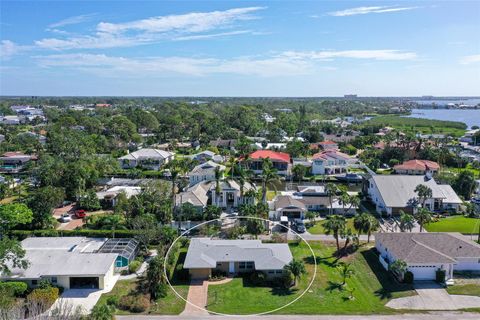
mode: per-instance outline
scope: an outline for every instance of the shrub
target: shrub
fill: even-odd
[[[24,295],[28,288],[27,284],[24,282],[16,282],[12,281],[10,282],[0,282],[0,289],[2,289],[8,292],[12,292],[13,295],[18,297]]]
[[[129,265],[129,271],[130,273],[134,273],[138,271],[140,268],[142,264],[140,261],[137,261],[136,260],[132,261]]]
[[[108,305],[117,307],[119,304],[120,297],[119,299],[119,297],[114,295],[115,296],[109,296],[106,300],[106,304]]]
[[[27,301],[32,304],[36,305],[43,310],[47,309],[58,299],[59,295],[59,289],[55,287],[49,287],[47,288],[38,288],[33,290],[27,297]]]
[[[410,271],[406,271],[404,274],[403,280],[405,282],[403,283],[412,284],[414,280],[414,274]]]
[[[89,319],[96,320],[109,320],[114,319],[114,310],[111,305],[105,304],[100,304],[102,305],[97,305],[93,308],[91,313]]]
[[[251,273],[249,277],[249,279],[253,285],[259,285],[257,286],[264,285],[266,282],[266,277],[264,273],[260,271],[256,271],[252,273]]]
[[[294,280],[293,276],[291,272],[286,272],[281,278],[281,285],[285,288],[289,288],[293,285],[294,281]]]
[[[440,283],[444,283],[445,281],[446,274],[445,270],[438,269],[437,271],[436,269],[436,281]]]
[[[121,298],[119,302],[119,308],[123,310],[130,311],[136,313],[140,313],[146,311],[150,305],[149,299],[145,296],[141,295],[129,295]]]

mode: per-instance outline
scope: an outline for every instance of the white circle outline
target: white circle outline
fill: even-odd
[[[275,225],[280,225],[285,228],[291,231],[303,241],[306,243],[312,254],[314,263],[314,273],[307,287],[300,295],[293,300],[283,306],[279,307],[275,309],[255,314],[226,314],[214,311],[210,311],[191,302],[186,299],[175,290],[170,282],[167,272],[167,263],[164,263],[164,275],[167,282],[169,286],[174,292],[177,296],[187,303],[196,308],[200,310],[205,311],[210,314],[231,317],[251,317],[264,315],[273,313],[280,310],[285,308],[299,300],[301,298],[307,293],[313,284],[316,277],[317,271],[317,266],[316,257],[314,252],[308,241],[292,229],[281,224],[277,222],[257,217],[247,216],[236,216],[235,219],[255,219],[264,221],[271,222]],[[176,242],[182,237],[190,232],[190,230],[194,229],[200,226],[216,221],[221,221],[226,218],[218,218],[203,222],[185,231],[179,236],[174,240],[168,249],[164,257],[166,262],[171,249]],[[288,234],[287,236],[287,242],[288,240]]]

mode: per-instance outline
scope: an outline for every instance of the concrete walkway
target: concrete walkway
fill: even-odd
[[[418,295],[415,296],[393,299],[386,304],[387,307],[398,309],[423,310],[455,310],[471,308],[480,308],[480,297],[463,295],[451,295],[442,287],[438,284],[433,282],[420,282],[414,286]]]
[[[190,303],[186,303],[184,311],[179,316],[200,316],[210,314],[206,310],[207,301],[208,297],[208,281],[204,280],[191,280],[187,298]],[[204,309],[199,309],[203,307]]]

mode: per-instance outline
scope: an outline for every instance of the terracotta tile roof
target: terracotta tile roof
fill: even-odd
[[[289,154],[280,152],[277,152],[269,150],[259,150],[254,152],[248,157],[251,159],[260,159],[269,158],[272,160],[290,163],[291,158]]]
[[[440,168],[439,164],[433,161],[425,160],[413,159],[415,160],[410,160],[398,165],[394,166],[395,171],[396,170],[429,170],[427,169],[433,170],[437,170]]]
[[[323,151],[314,155],[313,154],[313,159],[323,159],[327,160],[329,158],[342,159],[346,159],[344,160],[350,159],[350,156],[344,153],[340,152],[336,150],[326,150],[328,151]]]

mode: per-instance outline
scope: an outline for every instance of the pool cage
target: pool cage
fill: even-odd
[[[130,238],[117,238],[115,239],[108,239],[101,247],[98,252],[103,253],[117,253],[118,256],[115,262],[115,269],[123,269],[127,268],[130,262],[134,260],[138,253],[139,249],[139,243],[136,239]]]

